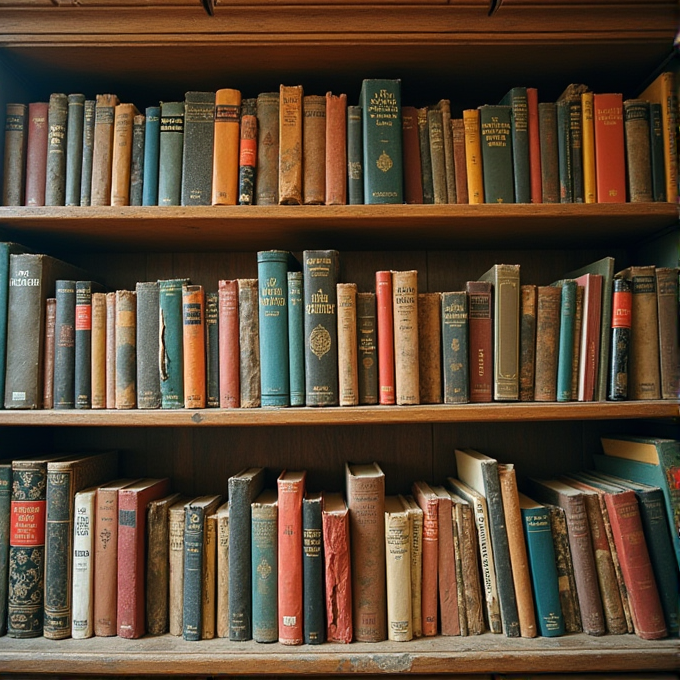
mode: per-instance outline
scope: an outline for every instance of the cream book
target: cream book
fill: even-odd
[[[229,503],[225,501],[217,510],[215,514],[217,535],[216,566],[217,593],[216,608],[216,629],[217,637],[228,638],[229,634],[228,600],[229,596]]]
[[[75,639],[84,639],[92,637],[94,633],[94,528],[97,488],[93,487],[76,493],[74,504],[73,568],[72,587],[72,611],[71,636]]]
[[[411,495],[402,498],[407,507],[409,519],[409,528],[411,536],[411,601],[413,636],[414,638],[422,637],[422,547],[423,525],[423,512]]]
[[[413,638],[411,599],[411,538],[409,524],[409,511],[400,496],[386,496],[385,501],[385,537],[388,639],[392,641],[409,641]]]

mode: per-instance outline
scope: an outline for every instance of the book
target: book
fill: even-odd
[[[454,538],[454,519],[451,498],[447,490],[440,486],[430,486],[437,499],[438,549],[438,564],[437,568],[440,624],[440,634],[449,636],[466,634],[466,620],[465,615],[460,606],[459,598],[462,594],[462,583],[458,583],[457,566],[460,562],[460,556]]]
[[[202,610],[202,639],[213,639],[216,634],[216,583],[217,577],[216,573],[217,551],[217,519],[214,511],[206,517],[205,522],[203,550],[203,578],[201,586]]]
[[[520,339],[519,362],[519,401],[534,401],[535,389],[536,343],[537,299],[537,286],[533,284],[520,285]]]
[[[96,100],[92,163],[91,196],[90,205],[95,206],[110,205],[112,181],[112,164],[114,139],[115,109],[119,102],[118,97],[113,94],[97,94]]]
[[[117,290],[116,295],[115,350],[116,354],[115,375],[115,409],[121,409],[136,408],[136,295],[135,291]]]
[[[181,205],[210,205],[212,200],[213,166],[213,157],[216,119],[215,92],[198,92],[193,91],[185,93],[184,110],[184,127],[181,172]]]
[[[583,168],[582,109],[581,102],[581,95],[588,90],[588,86],[581,84],[570,84],[563,92],[558,99],[558,105],[565,101],[567,108],[568,136],[571,178],[572,184],[572,203],[583,203],[585,199]]]
[[[463,403],[470,401],[469,375],[469,361],[468,296],[465,291],[441,293],[441,302],[442,361],[444,394],[444,403],[448,404]]]
[[[436,635],[438,630],[438,595],[439,573],[439,497],[425,481],[415,481],[412,487],[413,496],[423,515],[422,549],[421,612],[422,635],[428,637]]]
[[[648,202],[653,200],[651,151],[650,112],[650,103],[643,100],[628,99],[623,102],[623,112],[625,139],[627,190],[628,200],[632,202]]]
[[[48,143],[46,167],[45,206],[63,206],[65,202],[67,139],[68,97],[62,93],[52,93],[50,97],[48,111]],[[25,150],[25,127],[22,137],[23,150]],[[23,183],[18,194],[19,196],[23,193]],[[25,125],[25,106],[24,108],[24,127]]]
[[[363,148],[362,115],[360,107],[348,105],[347,110],[347,154],[348,166],[347,170],[348,176],[347,182],[348,202],[351,205],[364,203],[363,196],[363,189],[364,185],[363,176]]]
[[[408,511],[399,496],[386,496],[385,501],[385,515],[384,519],[385,535],[387,620],[388,639],[399,642],[411,640],[413,636],[412,628],[411,597],[411,536]]]
[[[532,203],[531,169],[529,151],[530,144],[529,137],[529,115],[528,88],[520,86],[511,89],[501,100],[499,104],[511,107],[511,140],[515,203]]]
[[[655,267],[657,295],[658,322],[661,393],[662,399],[678,399],[680,395],[680,354],[679,333],[680,321],[677,313],[678,287],[680,270],[676,267]]]
[[[33,102],[28,105],[26,139],[25,164],[25,195],[23,199],[23,205],[30,206],[45,206],[46,163],[48,136],[48,102]],[[12,118],[11,128],[16,126],[17,129],[11,131],[15,135],[20,135],[21,125],[21,113],[20,109]],[[10,146],[6,142],[5,159],[6,164],[11,162]],[[9,178],[8,174],[5,170],[4,177]],[[3,198],[3,206],[8,204]],[[6,135],[11,132],[6,130]]]
[[[84,103],[83,128],[82,157],[82,162],[80,186],[80,200],[79,205],[88,207],[91,203],[94,140],[94,133],[96,114],[96,100],[92,100],[86,99]]]
[[[570,129],[571,125],[570,114],[570,104],[566,99],[561,99],[555,103],[556,113],[557,154],[558,168],[559,196],[559,203],[574,203],[574,198],[573,187],[574,175]]]
[[[665,169],[663,123],[660,103],[649,102],[650,116],[650,159],[652,175],[652,188],[654,201],[666,201],[666,182]]]
[[[480,113],[478,109],[463,110],[466,169],[469,204],[480,204],[485,202],[484,189],[483,162],[481,146]]]
[[[20,206],[24,203],[26,155],[27,129],[27,108],[25,104],[19,103],[8,103],[6,107],[5,134],[5,150],[4,157],[2,206]]]
[[[491,105],[479,106],[480,116],[481,154],[484,184],[484,203],[515,203],[513,180],[513,158],[511,124],[512,110],[511,106]]]
[[[278,638],[278,519],[277,493],[274,489],[264,489],[251,504],[252,522],[252,598],[253,616],[252,633],[254,641],[262,643],[276,642]]]
[[[297,205],[302,203],[303,158],[302,153],[303,90],[302,86],[288,86],[281,84],[280,89],[279,128],[279,148],[278,203],[285,205]]]
[[[280,96],[279,92],[260,93],[257,98],[256,112],[258,133],[257,140],[257,157],[255,191],[255,205],[277,205],[279,200],[279,114]]]
[[[239,370],[240,404],[241,408],[252,408],[259,407],[261,403],[260,354],[258,303],[258,279],[238,279],[239,331],[239,351],[240,355]]]
[[[556,401],[572,401],[572,379],[574,360],[574,342],[578,284],[573,280],[563,279],[552,284],[561,288],[559,334],[557,360]]]
[[[429,142],[429,125],[427,111],[428,107],[416,108],[416,121],[418,136],[418,142],[420,175],[421,187],[423,198],[423,203],[430,204],[434,203],[431,152]]]
[[[440,293],[423,293],[418,295],[418,335],[419,357],[419,400],[421,404],[442,403],[442,347],[441,328],[442,306]]]
[[[325,205],[345,205],[347,201],[347,134],[346,130],[347,110],[347,94],[334,95],[329,91],[326,96],[325,187]]]
[[[182,178],[185,116],[185,102],[160,102],[161,111],[159,141],[158,206],[170,205],[180,205],[182,192]]]
[[[630,282],[624,279],[615,279],[613,283],[613,296],[611,317],[610,370],[607,386],[607,398],[611,400],[626,400],[628,395],[628,383],[631,327],[632,317],[632,294]]]
[[[75,639],[86,639],[94,636],[94,544],[96,496],[97,488],[93,487],[76,493],[74,498],[73,549],[72,563],[73,567],[72,586],[72,618],[70,635]]]
[[[541,184],[542,190],[541,195],[543,203],[561,203],[559,168],[559,139],[557,123],[557,108],[555,103],[549,102],[540,102],[538,106],[541,170]]]
[[[571,388],[571,400],[578,400],[578,386],[580,363],[580,355],[582,334],[583,318],[583,306],[585,291],[584,287],[577,284],[576,291],[576,299],[574,319],[574,331],[572,357]],[[596,393],[599,397],[599,381]]]
[[[424,202],[421,166],[420,145],[418,129],[418,110],[412,106],[402,106],[402,131],[403,137],[402,142],[404,173],[404,201],[408,204],[420,204]]]
[[[54,409],[71,409],[75,407],[75,307],[76,297],[74,280],[60,279],[55,282],[56,313],[55,320],[55,340],[54,363]]]
[[[64,205],[71,206],[80,206],[83,151],[83,137],[85,102],[85,94],[70,94],[67,98],[68,105],[66,133],[65,186]]]
[[[133,119],[132,138],[132,148],[130,174],[130,192],[129,205],[134,206],[139,206],[143,205],[143,187],[144,165],[145,129],[145,116],[142,114],[136,114]]]
[[[102,293],[103,287],[99,283],[91,281],[76,281],[75,286],[75,368],[74,372],[75,408],[86,409],[92,408],[92,326],[93,318],[92,299],[93,293]]]
[[[182,291],[183,285],[189,283],[189,279],[168,279],[158,281],[159,287],[159,362],[161,397],[161,408],[182,408],[184,404],[184,370],[183,366],[184,354],[183,346]]]
[[[239,203],[239,161],[241,102],[241,93],[238,89],[224,88],[216,90],[215,97],[212,168],[211,197],[211,205],[235,205]],[[206,106],[205,114],[207,123],[208,111]],[[210,135],[205,140],[206,145]]]
[[[455,172],[455,164],[453,152],[453,141],[451,123],[451,105],[449,99],[443,99],[438,102],[438,107],[441,111],[442,115],[442,128],[446,175],[447,203],[452,204],[457,203]]]
[[[551,286],[538,286],[537,291],[536,324],[536,341],[534,397],[535,401],[557,401],[557,376],[560,330],[562,289]],[[571,381],[569,381],[569,390],[571,394]]]
[[[168,508],[169,558],[169,568],[168,601],[169,605],[168,620],[168,630],[171,635],[181,636],[183,631],[184,571],[184,539],[185,517],[185,506],[191,499],[183,496]]]
[[[357,320],[358,354],[359,404],[379,404],[378,378],[377,327],[376,294],[372,292],[358,292],[357,297]]]
[[[210,291],[205,294],[205,344],[206,366],[206,408],[218,408],[220,404],[219,381],[219,301],[218,292]]]
[[[116,360],[116,343],[115,339],[116,317],[116,292],[111,292],[106,294],[106,364],[105,372],[106,378],[106,408],[115,409],[116,397],[115,380],[116,372],[115,368]]]
[[[240,406],[240,355],[239,332],[239,289],[238,280],[222,280],[218,281],[219,311],[219,387],[220,393],[219,402],[220,408],[236,408]]]
[[[206,367],[205,344],[205,294],[202,286],[185,283],[182,287],[182,315],[183,337],[182,342],[184,355],[183,360],[184,378],[184,408],[204,408],[206,404]]]
[[[242,99],[240,127],[239,158],[239,189],[238,204],[243,205],[252,205],[254,201],[254,194],[255,174],[257,163],[257,148],[258,133],[257,122],[257,98]]]
[[[159,282],[136,282],[137,311],[136,328],[136,344],[137,406],[141,409],[157,409],[161,407],[162,398],[159,365],[160,303],[160,289]]]
[[[411,536],[410,550],[411,560],[410,574],[411,578],[411,609],[413,637],[418,638],[423,636],[422,613],[422,578],[423,540],[423,512],[412,495],[401,496],[402,502],[406,507],[409,519],[409,528]]]
[[[392,278],[394,339],[395,378],[396,405],[419,404],[419,366],[418,359],[419,355],[418,336],[418,300],[417,269],[406,271],[392,271]]]
[[[9,574],[9,556],[11,513],[12,479],[12,460],[0,460],[0,636],[5,635],[7,631],[8,582]]]
[[[396,403],[394,363],[394,335],[393,296],[392,275],[390,271],[376,271],[376,310],[378,354],[378,378],[379,404],[388,405]]]
[[[216,610],[216,635],[220,638],[229,638],[229,514],[229,503],[225,502],[216,510],[217,534],[217,587]]]
[[[305,644],[320,644],[325,641],[326,631],[324,597],[324,563],[322,527],[323,493],[305,493],[302,503],[303,593],[303,628]]]
[[[448,203],[447,190],[445,157],[444,144],[442,112],[439,108],[432,107],[427,110],[428,128],[428,140],[430,152],[432,175],[432,197],[435,204]]]
[[[356,306],[357,286],[353,283],[338,283],[337,287],[338,361],[338,389],[340,406],[355,406],[359,404],[358,364],[357,357],[358,350],[357,343],[357,310]]]
[[[307,205],[316,205],[325,203],[326,191],[326,153],[327,135],[326,131],[327,101],[326,96],[314,95],[305,95],[302,102],[303,114],[302,158],[303,174],[303,203]],[[343,119],[343,129],[345,123]]]
[[[584,287],[584,297],[582,309],[582,324],[579,362],[578,401],[594,401],[599,394],[599,376],[600,364],[603,358],[598,350],[601,345],[601,328],[603,320],[602,316],[603,281],[604,277],[599,274],[586,273],[575,278],[578,285]]]
[[[120,103],[115,107],[114,122],[114,131],[112,157],[111,194],[109,205],[120,206],[130,205],[130,186],[134,116],[139,113],[133,103]]]
[[[489,402],[493,399],[492,377],[493,373],[493,328],[492,305],[492,284],[487,281],[467,281],[466,286],[466,291],[468,295],[468,345],[469,349],[468,356],[470,401],[474,403]]]
[[[593,110],[596,165],[597,201],[601,203],[608,202],[626,202],[626,175],[623,110],[622,94],[595,94],[594,96]]]
[[[594,92],[585,92],[581,94],[582,123],[583,172],[584,194],[584,203],[590,203],[597,202],[597,178],[595,137]],[[600,167],[604,164],[602,159],[600,159]]]
[[[45,356],[43,375],[43,396],[42,407],[45,409],[52,409],[54,404],[54,365],[55,343],[56,309],[56,298],[47,298],[46,302],[45,317],[45,344],[44,348]],[[0,362],[3,366],[5,362]]]
[[[527,87],[527,108],[529,147],[530,191],[531,203],[542,203],[542,173],[541,154],[540,131],[538,100],[538,93],[537,88]]]
[[[158,204],[159,159],[160,149],[160,116],[161,110],[160,106],[150,106],[145,108],[145,119],[143,171],[142,205],[146,206]]]

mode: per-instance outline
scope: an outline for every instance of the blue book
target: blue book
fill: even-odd
[[[565,634],[565,625],[560,603],[558,578],[549,511],[545,506],[520,493],[519,498],[525,536],[538,623],[541,636],[548,637],[559,636]]]
[[[301,270],[287,273],[288,291],[288,325],[289,347],[290,395],[290,406],[305,406],[305,375],[304,352],[304,325],[303,302],[303,275]]]
[[[556,282],[551,285],[561,288],[560,325],[558,345],[557,380],[557,402],[572,401],[572,376],[574,341],[576,305],[578,283],[572,279],[565,279]]]
[[[152,106],[146,108],[144,154],[143,189],[143,206],[150,206],[157,205],[158,201],[159,163],[160,137],[160,106]]]
[[[171,279],[159,281],[159,288],[160,328],[159,332],[160,342],[160,369],[161,409],[184,408],[183,344],[182,295],[182,287],[184,283],[189,283],[189,279]]]
[[[252,518],[251,522],[252,534],[251,550],[252,560],[252,635],[255,642],[276,642],[278,638],[278,590],[277,553],[278,519],[277,492],[273,489],[267,489],[260,494],[252,504],[251,508]]]

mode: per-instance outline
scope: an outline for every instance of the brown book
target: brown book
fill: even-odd
[[[239,333],[239,288],[237,280],[220,280],[218,284],[219,306],[219,384],[220,408],[238,408],[240,404],[240,356]]]
[[[116,409],[116,385],[115,381],[116,371],[116,292],[110,292],[106,294],[106,409]]]
[[[650,111],[649,101],[638,100],[627,100],[623,102],[623,112],[624,120],[628,199],[631,202],[653,202],[651,154]]]
[[[377,327],[376,308],[376,295],[372,292],[357,293],[357,333],[358,355],[359,397],[359,404],[378,404],[378,397]]]
[[[571,400],[578,400],[580,364],[581,342],[582,336],[583,314],[585,289],[583,285],[578,285],[576,292],[576,303],[574,319],[574,337],[572,367],[572,389]]]
[[[420,403],[427,404],[442,403],[441,328],[441,293],[424,293],[418,295],[418,330]]]
[[[334,95],[329,91],[326,96],[326,124],[325,201],[326,205],[345,205],[347,201],[347,94]]]
[[[655,271],[656,279],[658,311],[660,368],[661,384],[661,399],[678,399],[680,395],[680,358],[678,300],[679,268],[675,267],[657,267]]]
[[[408,641],[413,638],[411,586],[411,561],[410,557],[411,541],[411,527],[406,501],[401,496],[386,496],[385,501],[385,530],[386,564],[387,620],[388,639],[397,642]]]
[[[440,624],[440,634],[449,636],[460,635],[461,631],[458,596],[458,586],[456,574],[456,556],[454,544],[454,529],[452,503],[450,495],[443,487],[433,486],[431,488],[438,498],[438,581]]]
[[[28,104],[28,120],[26,158],[25,200],[24,206],[45,206],[46,171],[46,163],[48,143],[48,102],[36,102]]]
[[[260,406],[261,400],[260,370],[259,327],[258,298],[258,290],[257,279],[238,279],[239,299],[239,327],[240,375],[239,379],[240,391],[240,407],[245,408],[255,408]]]
[[[212,186],[212,205],[238,205],[239,189],[239,158],[241,91],[234,89],[224,88],[216,91],[215,98],[214,146],[213,155]]]
[[[559,337],[561,294],[561,287],[539,286],[537,290],[535,374],[534,397],[535,401],[556,401],[557,395],[557,364],[559,345]]]
[[[439,555],[439,533],[438,512],[439,498],[426,482],[420,481],[413,484],[412,490],[415,501],[423,512],[422,555],[422,574],[421,609],[422,632],[423,636],[436,636],[438,628],[438,607],[437,607]]]
[[[168,631],[171,635],[181,636],[183,631],[184,549],[185,506],[189,501],[189,497],[180,497],[168,510],[169,564],[169,613]]]
[[[451,119],[451,128],[454,162],[454,168],[456,187],[456,202],[459,204],[467,204],[469,201],[468,191],[465,134],[464,122],[462,118]]]
[[[428,106],[416,109],[416,116],[419,138],[419,148],[421,161],[420,165],[421,171],[421,179],[423,195],[423,204],[434,204],[432,168],[432,163],[429,139],[428,118]]]
[[[184,402],[185,408],[205,408],[206,400],[206,368],[205,345],[205,296],[203,287],[199,285],[183,284],[182,293],[183,321],[183,338]]]
[[[54,363],[55,341],[56,309],[56,298],[47,298],[45,308],[45,338],[44,349],[45,355],[44,364],[43,387],[43,394],[42,407],[45,409],[52,409],[54,404]]]
[[[445,160],[444,141],[442,117],[442,111],[437,108],[430,108],[427,112],[430,153],[432,172],[433,200],[435,204],[447,204],[446,167]]]
[[[119,290],[116,293],[115,332],[115,353],[116,357],[115,374],[115,409],[121,409],[136,408],[136,295],[135,291]]]
[[[419,404],[419,368],[418,323],[417,270],[392,271],[395,375],[396,391],[396,401],[398,405]]]
[[[222,638],[229,638],[229,618],[228,611],[229,589],[229,503],[225,502],[217,509],[215,516],[217,537],[216,562],[216,636]]]
[[[202,624],[201,639],[213,639],[216,635],[216,614],[217,594],[216,590],[217,576],[217,517],[215,513],[216,507],[213,507],[205,519],[203,553],[203,575],[201,592],[202,604]]]
[[[92,322],[91,351],[91,369],[92,409],[106,409],[106,343],[107,321],[106,293],[92,293]]]
[[[404,198],[406,204],[423,204],[423,192],[421,174],[421,163],[417,117],[417,108],[410,106],[402,106],[403,159],[404,187]]]
[[[112,177],[112,164],[113,154],[115,110],[118,103],[118,96],[111,94],[96,95],[95,121],[92,165],[91,206],[99,206],[110,205],[111,199]],[[132,124],[130,120],[130,132]]]
[[[285,205],[297,205],[302,203],[302,110],[303,90],[302,86],[292,86],[280,85],[279,131],[279,190],[278,203]]]
[[[360,642],[379,642],[386,639],[386,597],[384,519],[385,477],[377,463],[357,465],[347,463],[346,468],[346,490],[350,519],[353,625],[355,639]]]
[[[442,127],[444,150],[446,176],[447,198],[447,203],[453,204],[457,203],[455,173],[455,165],[453,151],[453,143],[451,123],[451,107],[449,99],[443,99],[437,104],[442,113]]]
[[[279,104],[280,96],[279,92],[258,94],[256,108],[258,125],[256,179],[255,190],[255,204],[260,205],[278,205],[279,167]]]
[[[534,401],[534,388],[536,353],[536,309],[537,285],[527,284],[520,287],[520,334],[519,397],[520,401]]]
[[[303,202],[307,205],[324,204],[326,192],[326,144],[327,140],[326,129],[326,97],[319,95],[308,95],[303,97]]]
[[[353,283],[337,283],[338,358],[339,398],[339,406],[355,406],[359,404],[359,392],[357,354],[357,310],[356,306],[357,286]]]
[[[469,391],[470,401],[474,403],[489,402],[493,401],[493,329],[492,284],[487,281],[467,281],[466,288],[469,303],[468,308],[469,382]]]
[[[110,205],[117,206],[125,206],[130,204],[130,187],[133,131],[134,116],[138,114],[136,107],[130,103],[120,103],[115,107],[114,130],[112,157],[112,169]]]

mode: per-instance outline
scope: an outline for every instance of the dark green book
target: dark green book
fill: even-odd
[[[144,156],[145,144],[145,116],[141,114],[136,114],[133,120],[132,147],[130,177],[130,188],[129,205],[134,206],[139,206],[143,205]]]
[[[303,275],[301,271],[288,271],[288,319],[289,353],[290,391],[290,406],[305,406],[304,326],[303,293]]]
[[[441,294],[442,328],[442,363],[443,369],[444,403],[448,404],[465,403],[469,402],[469,383],[468,338],[468,297],[465,291],[445,292]]]
[[[161,390],[159,364],[160,297],[160,282],[137,282],[136,287],[137,308],[136,341],[137,406],[141,409],[157,409],[161,407]]]
[[[510,106],[512,111],[511,120],[511,129],[515,203],[531,203],[531,185],[529,151],[528,110],[527,87],[514,87],[501,99],[500,104]]]
[[[0,636],[5,635],[7,631],[7,606],[10,530],[12,479],[12,460],[1,460],[0,465]]]
[[[145,123],[144,148],[143,183],[143,197],[142,202],[144,206],[154,205],[158,205],[159,158],[160,148],[160,106],[151,106],[146,108]]]
[[[278,513],[276,490],[268,489],[262,492],[251,505],[252,519],[252,603],[253,629],[252,634],[254,641],[262,643],[278,641],[278,555],[277,551]]]
[[[558,145],[559,198],[561,203],[570,203],[574,202],[573,195],[573,184],[572,151],[570,140],[570,110],[569,103],[565,100],[556,102],[557,139]]]
[[[66,171],[68,99],[66,95],[61,93],[52,93],[50,97],[48,113],[48,145],[46,167],[45,206],[63,206],[65,202]]]
[[[428,142],[430,154],[432,179],[432,190],[433,202],[436,204],[443,204],[448,202],[447,187],[446,162],[444,144],[443,117],[442,111],[436,107],[427,109],[428,133]]]
[[[80,206],[83,154],[83,141],[85,94],[69,94],[68,99],[66,157],[65,184],[65,206]]]
[[[84,104],[83,127],[82,159],[81,166],[80,197],[79,205],[84,206],[90,206],[91,202],[92,167],[94,143],[94,134],[96,103],[96,100],[86,100]]]
[[[485,105],[479,108],[480,114],[481,148],[485,203],[515,203],[514,190],[511,121],[511,106]]]
[[[428,108],[425,107],[417,109],[417,120],[421,167],[421,180],[424,204],[434,204],[434,191],[431,153],[429,139],[429,129]]]
[[[213,153],[215,109],[215,92],[187,92],[185,96],[184,132],[181,179],[181,205],[211,205],[212,195]]]
[[[159,297],[160,319],[159,337],[160,339],[159,356],[160,383],[162,399],[161,407],[165,409],[184,407],[183,362],[182,284],[189,283],[189,279],[159,280]]]
[[[347,106],[347,146],[348,169],[348,201],[349,205],[364,204],[363,155],[362,114],[360,106]]]
[[[164,206],[168,205],[175,206],[180,205],[182,185],[182,163],[184,132],[184,102],[161,102],[161,112],[159,146],[158,206]]]
[[[217,292],[207,292],[205,296],[205,320],[206,352],[206,404],[208,408],[216,408],[220,407],[219,381],[219,297]]]
[[[364,204],[403,203],[402,123],[401,112],[401,81],[397,79],[370,79],[363,81],[359,104],[362,110],[363,144]]]
[[[558,402],[572,401],[572,379],[575,321],[577,294],[577,282],[572,279],[564,279],[551,284],[562,289],[561,298],[557,366],[557,389],[556,398]]]
[[[75,408],[75,337],[76,281],[72,280],[57,280],[55,286],[56,307],[55,330],[54,384],[54,409],[70,409]]]
[[[324,575],[325,570],[322,535],[322,514],[323,498],[321,493],[307,493],[303,499],[302,510],[303,549],[303,618],[304,640],[306,644],[320,644],[324,642],[326,629],[324,612],[325,606]]]
[[[8,103],[6,106],[5,141],[3,175],[3,187],[2,206],[20,206],[24,204],[25,196],[26,157],[27,141],[27,105],[19,103]]]
[[[91,281],[77,281],[75,287],[75,355],[74,376],[75,408],[82,409],[88,409],[92,407],[91,377],[92,373],[91,359],[92,315],[92,294],[103,292],[104,288],[99,283]]]
[[[374,292],[359,292],[357,296],[357,320],[358,354],[359,405],[371,405],[378,404],[378,372],[376,297]]]
[[[652,175],[652,186],[653,200],[659,202],[666,202],[665,164],[664,163],[664,144],[662,114],[660,103],[650,102],[650,151]]]

